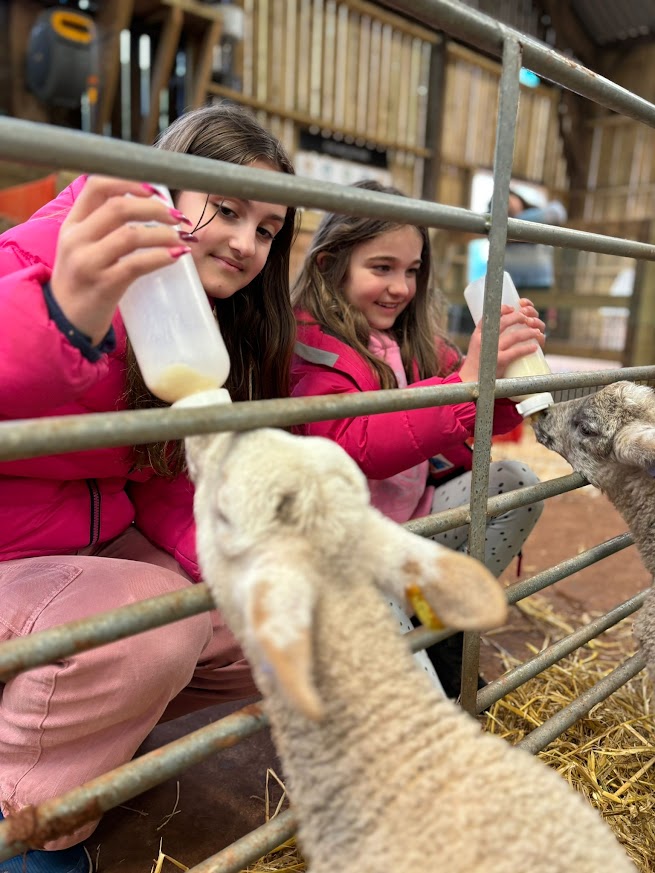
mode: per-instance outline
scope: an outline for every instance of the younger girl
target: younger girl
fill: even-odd
[[[234,400],[286,395],[295,326],[288,295],[289,251],[294,232],[294,210],[275,204],[189,191],[172,191],[177,209],[170,209],[148,184],[95,176],[79,178],[29,220],[0,237],[0,405],[4,419],[32,418],[162,405],[147,391],[130,350],[116,305],[133,279],[190,253],[216,312],[232,361],[227,387]],[[199,580],[192,509],[192,487],[183,470],[182,446],[163,443],[127,446],[0,463],[0,642],[181,588]],[[0,689],[0,807],[5,816],[52,798],[129,760],[158,720],[256,693],[246,661],[218,612],[199,615],[20,674]],[[286,173],[294,170],[280,143],[245,112],[221,105],[202,108],[178,119],[157,143],[160,148]],[[79,842],[94,829],[84,825],[74,835],[0,864],[8,873],[83,873],[90,868],[88,856]]]
[[[398,387],[436,385],[477,380],[481,342],[481,326],[475,329],[464,361],[449,340],[437,334],[434,324],[435,301],[430,291],[430,246],[426,229],[382,220],[327,213],[320,224],[292,293],[298,326],[298,340],[292,365],[292,394],[296,396],[351,393]],[[468,503],[470,496],[472,454],[468,442],[473,435],[476,409],[473,401],[459,404],[312,423],[299,428],[301,433],[325,436],[335,440],[354,458],[369,479],[372,504],[399,523]],[[485,564],[499,576],[519,550],[541,514],[541,504],[512,510],[488,523]],[[501,314],[497,376],[501,377],[509,363],[544,344],[543,325],[530,301],[523,300],[519,313],[505,306]],[[491,464],[489,495],[537,482],[535,475],[519,462],[508,461]],[[510,400],[496,401],[493,433],[505,433],[521,420]],[[468,525],[434,536],[438,542],[463,552],[468,547]],[[402,192],[365,181],[356,186],[397,195]],[[452,692],[452,675],[441,676],[446,692]],[[448,652],[453,646],[449,645],[435,648]]]

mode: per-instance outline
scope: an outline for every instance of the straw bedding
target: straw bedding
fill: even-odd
[[[652,713],[651,691],[646,672],[642,672],[567,730],[537,756],[557,771],[599,811],[640,871],[652,873],[655,869],[655,720]],[[631,619],[627,619],[493,705],[486,717],[485,728],[514,744],[601,679],[635,651]],[[576,629],[544,598],[536,596],[517,607],[543,628],[544,646]],[[504,652],[502,659],[505,670],[519,662]]]

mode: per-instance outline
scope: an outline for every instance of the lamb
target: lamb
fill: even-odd
[[[266,429],[242,433],[186,438],[188,466],[196,487],[195,506],[199,563],[216,602],[245,650],[264,699],[299,825],[299,841],[312,873],[369,873],[447,870],[451,873],[572,873],[596,873],[604,868],[620,873],[636,870],[596,812],[555,773],[530,755],[483,731],[475,720],[438,692],[412,657],[396,626],[383,594],[390,593],[411,604],[432,623],[482,631],[503,622],[506,611],[506,598],[493,576],[479,562],[407,532],[370,507],[365,478],[353,461],[335,444],[320,438],[296,437],[278,430]]]
[[[655,576],[655,537],[652,532],[655,522],[655,394],[651,388],[624,381],[618,381],[589,396],[554,405],[533,425],[538,442],[563,456],[572,466],[605,494],[621,514],[633,534],[642,559],[648,571]],[[651,678],[655,682],[655,590],[651,588],[635,621],[634,632],[645,653]]]

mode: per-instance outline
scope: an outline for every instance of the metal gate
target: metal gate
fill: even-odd
[[[655,261],[655,245],[506,218],[506,206],[510,182],[522,62],[540,75],[617,112],[655,127],[655,106],[535,41],[453,0],[400,0],[390,4],[433,27],[483,50],[503,56],[494,169],[494,194],[490,217],[459,208],[391,196],[273,173],[265,181],[254,180],[248,168],[150,148],[100,137],[9,119],[0,119],[0,157],[97,172],[164,183],[175,189],[191,189],[395,220],[430,227],[488,233],[490,239],[484,337],[478,383],[375,392],[361,395],[261,401],[206,409],[159,409],[20,421],[0,425],[0,461],[85,449],[135,444],[202,433],[288,425],[333,418],[475,401],[477,408],[471,505],[408,523],[408,529],[425,536],[470,522],[470,552],[483,558],[487,518],[583,486],[587,481],[576,473],[487,499],[494,398],[536,391],[577,392],[623,379],[646,382],[655,379],[655,366],[520,379],[495,379],[504,247],[507,238]],[[11,856],[36,842],[66,833],[265,726],[266,719],[258,705],[252,705],[31,810],[29,818],[18,815],[0,825],[0,860]],[[204,583],[190,588],[0,645],[0,682],[5,682],[21,671],[210,609],[213,605]],[[477,712],[638,609],[645,593],[638,594],[478,692],[479,637],[466,633],[462,704],[469,712]],[[519,745],[535,753],[643,668],[643,654],[635,654],[587,692],[527,736]],[[291,836],[295,827],[293,812],[289,810],[193,869],[195,873],[235,873]],[[633,543],[631,535],[622,534],[508,589],[511,604]],[[415,650],[446,636],[421,629],[409,634]]]

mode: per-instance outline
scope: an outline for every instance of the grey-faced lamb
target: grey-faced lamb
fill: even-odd
[[[562,455],[572,466],[605,494],[621,514],[633,534],[642,559],[648,571],[655,576],[655,394],[651,388],[620,380],[603,388],[594,394],[554,405],[533,424],[538,442]],[[651,589],[635,622],[635,633],[645,652],[651,677],[655,682],[655,589]]]
[[[596,873],[604,869],[625,873],[636,870],[598,814],[555,773],[528,754],[481,730],[478,722],[440,694],[413,659],[385,601],[385,592],[418,606],[437,624],[482,631],[502,623],[507,610],[503,591],[479,562],[411,534],[370,507],[365,478],[352,460],[333,442],[268,430],[186,439],[189,469],[196,486],[195,505],[199,562],[213,596],[244,648],[263,696],[299,825],[299,840],[312,873],[369,873],[447,870],[451,873]]]

